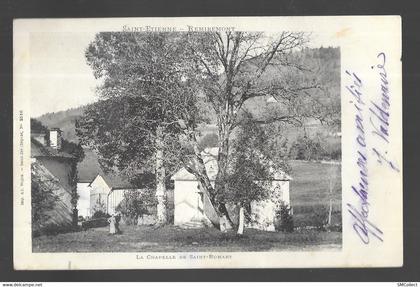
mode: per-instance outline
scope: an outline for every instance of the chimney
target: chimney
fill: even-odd
[[[62,141],[62,131],[58,128],[53,128],[49,130],[49,141],[50,147],[55,149],[60,150],[61,149]]]

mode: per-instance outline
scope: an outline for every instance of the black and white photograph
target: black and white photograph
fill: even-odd
[[[280,17],[261,18],[178,19],[22,20],[15,21],[15,75],[16,144],[21,147],[16,154],[15,229],[21,248],[15,252],[19,268],[46,269],[156,268],[160,266],[180,268],[315,266],[354,266],[399,265],[402,253],[401,194],[401,142],[397,132],[401,101],[398,78],[398,44],[382,51],[377,48],[384,38],[377,33],[375,45],[361,31],[369,20],[373,29],[386,25],[398,29],[398,18]],[[380,262],[372,256],[360,257],[358,253],[371,254],[381,250],[385,259]],[[395,187],[380,198],[377,191],[385,186]],[[392,219],[385,217],[391,204],[396,212]],[[81,258],[85,254],[93,254],[89,263]]]
[[[83,34],[33,34],[30,39],[36,77],[31,83],[31,148],[32,244],[33,252],[223,251],[262,251],[340,249],[342,240],[341,175],[340,48],[328,45],[313,46],[310,32],[246,32],[220,28],[182,32],[144,31],[128,27],[123,32],[99,32],[87,40]]]

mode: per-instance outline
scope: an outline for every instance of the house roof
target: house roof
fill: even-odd
[[[202,152],[202,156],[208,176],[209,176],[210,181],[214,181],[216,177],[218,171],[217,158],[218,152],[218,148],[207,148]],[[195,176],[189,172],[184,168],[182,168],[171,177],[172,180],[177,181],[195,181],[197,180]],[[274,173],[273,180],[282,181],[288,181],[293,179],[283,171],[278,171]]]
[[[63,185],[61,181],[54,175],[42,164],[38,162],[33,162],[31,165],[31,172],[32,180],[36,181],[39,185],[38,185],[41,190],[44,191],[51,191],[60,188],[70,192],[66,187],[66,185]]]
[[[44,132],[37,132],[31,131],[31,137],[42,136],[46,136],[46,133]]]
[[[104,172],[99,163],[99,159],[97,155],[93,150],[89,149],[84,149],[85,156],[83,160],[78,165],[78,182],[83,183],[87,183],[91,184],[98,176],[102,177],[111,189],[124,189],[134,187],[130,183],[128,179],[124,178],[125,177],[114,172]]]
[[[71,159],[75,159],[76,158],[72,155],[68,153],[46,146],[42,145],[42,144],[32,137],[31,138],[31,157],[54,157]]]
[[[77,166],[78,172],[78,182],[81,182],[90,183],[95,179],[98,174],[102,173],[102,170],[100,166],[98,157],[95,153],[95,152],[89,149],[84,149],[84,153],[85,155],[82,161],[78,163],[78,168]]]
[[[109,187],[109,188],[114,189],[130,189],[134,187],[128,180],[129,179],[124,178],[124,177],[114,173],[107,173],[101,172],[94,177],[90,184],[94,182],[97,177],[102,177]]]

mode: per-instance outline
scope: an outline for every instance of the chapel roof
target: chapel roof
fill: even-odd
[[[135,187],[124,177],[114,173],[109,172],[111,173],[100,172],[97,176],[94,177],[91,183],[100,175],[111,189],[131,189]]]
[[[102,177],[111,189],[124,189],[133,188],[132,184],[127,180],[124,176],[112,171],[106,172],[101,168],[98,155],[92,150],[84,147],[84,152],[85,156],[82,161],[78,165],[78,183],[87,183],[91,184],[98,176]]]
[[[209,176],[210,181],[214,181],[216,177],[218,170],[217,159],[218,151],[218,147],[214,148],[207,148],[202,152],[202,156],[208,176]],[[186,168],[182,168],[170,178],[175,181],[196,181],[196,177],[185,169]],[[283,171],[280,170],[275,172],[272,180],[277,181],[289,181],[293,179]]]

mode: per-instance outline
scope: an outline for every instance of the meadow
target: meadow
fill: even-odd
[[[293,210],[293,216],[295,227],[299,227],[318,226],[327,220],[330,198],[332,199],[332,225],[341,225],[341,165],[316,162],[310,162],[294,160],[289,162],[292,169],[291,174],[293,179],[290,184],[290,199]]]
[[[341,232],[319,232],[312,230],[303,230],[290,233],[276,232],[268,232],[251,229],[246,229],[243,236],[239,237],[233,232],[223,233],[214,228],[184,229],[171,225],[167,225],[162,227],[122,225],[122,234],[109,236],[107,227],[94,228],[83,231],[59,234],[54,236],[50,235],[44,235],[33,239],[33,252],[211,252],[275,251],[313,251],[325,249],[340,250],[341,246]]]
[[[252,251],[308,251],[326,249],[340,250],[342,242],[341,223],[341,166],[317,162],[290,161],[292,179],[290,189],[291,204],[293,208],[293,216],[295,231],[290,233],[284,232],[268,232],[252,229],[246,229],[243,236],[239,237],[234,232],[222,233],[214,228],[184,229],[171,225],[167,225],[162,227],[123,225],[122,229],[123,233],[119,235],[108,235],[108,227],[91,228],[85,231],[79,231],[53,235],[45,235],[33,238],[33,252],[203,252],[208,251],[219,252]],[[320,230],[319,226],[326,223],[330,198],[332,198],[333,208],[332,225],[340,227],[333,231]]]

